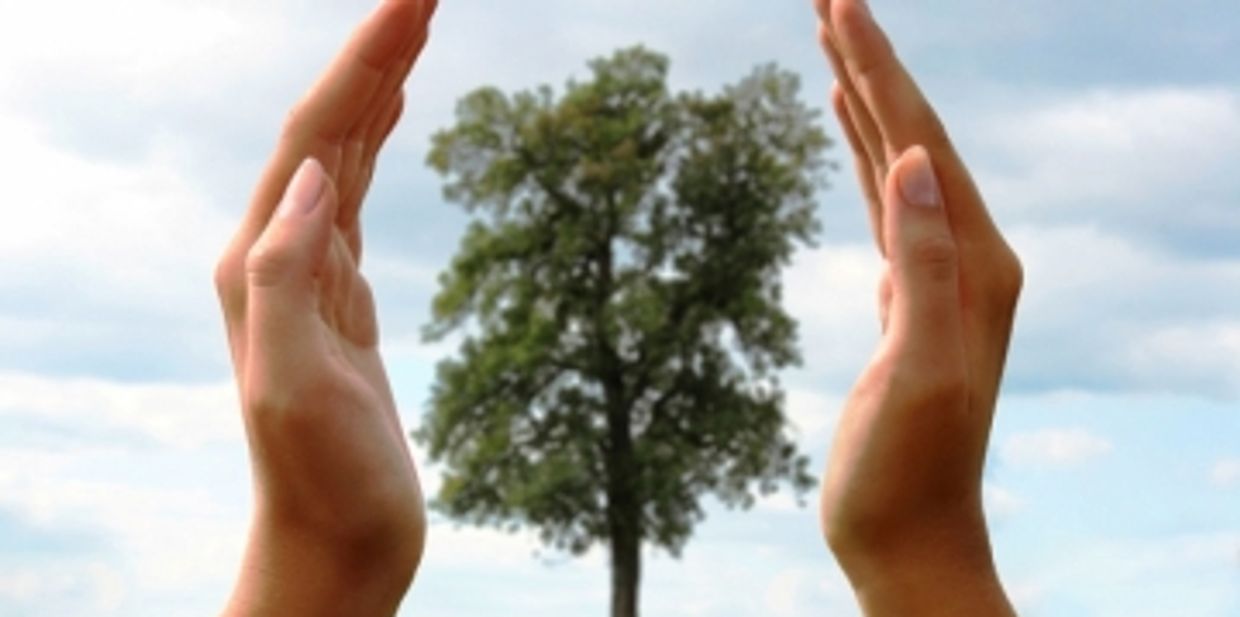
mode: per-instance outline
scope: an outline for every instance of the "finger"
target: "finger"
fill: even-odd
[[[936,362],[946,353],[958,353],[957,360],[963,359],[962,316],[958,253],[934,166],[927,151],[918,145],[905,152],[893,165],[885,186],[886,212],[885,224],[888,243],[892,293],[889,320],[889,335],[902,347],[901,354]]]
[[[832,104],[853,153],[857,177],[867,204],[871,227],[877,247],[882,255],[886,257],[886,249],[883,234],[882,220],[883,216],[879,190],[876,180],[876,170],[864,147],[846,102],[846,96],[838,80],[832,90]]]
[[[339,169],[341,162],[341,142],[362,123],[380,113],[388,101],[382,91],[385,87],[395,92],[406,77],[425,41],[429,18],[435,3],[415,0],[385,0],[358,28],[341,52],[290,115],[275,153],[264,172],[253,197],[251,207],[236,241],[247,247],[261,232],[297,166],[307,156],[314,156],[329,170]]]
[[[834,0],[831,7],[828,31],[854,88],[874,118],[885,143],[888,157],[893,159],[912,145],[937,146],[947,141],[936,115],[897,57],[890,41],[875,21],[865,0]]]
[[[350,227],[357,216],[361,201],[369,185],[369,168],[373,166],[373,159],[386,136],[385,134],[377,134],[390,120],[394,107],[403,108],[403,93],[401,88],[426,41],[426,30],[409,43],[414,48],[412,53],[402,52],[403,59],[401,64],[390,70],[376,93],[376,101],[369,105],[366,117],[357,124],[344,141],[341,154],[341,173],[338,177],[348,180],[349,184],[343,184],[339,187],[341,196],[338,222],[342,229]]]
[[[410,43],[413,49],[405,50],[402,54],[403,58],[400,64],[390,71],[378,90],[377,102],[369,106],[366,118],[358,124],[357,133],[364,135],[370,132],[369,128],[378,120],[386,115],[388,106],[392,98],[400,94],[408,77],[427,42],[429,32],[425,28]]]
[[[385,107],[384,112],[377,117],[377,121],[371,125],[365,140],[366,146],[366,155],[368,160],[375,160],[398,123],[404,111],[405,99],[404,93],[398,90],[396,94]]]
[[[857,95],[874,120],[883,140],[887,158],[892,159],[914,145],[923,145],[936,160],[952,225],[962,249],[969,250],[976,244],[990,244],[1000,237],[967,170],[953,146],[939,118],[896,55],[890,41],[874,19],[864,0],[834,0],[828,3],[829,29]]]
[[[308,158],[298,169],[268,226],[247,254],[245,263],[248,301],[247,310],[248,343],[251,349],[260,348],[275,349],[282,345],[300,347],[299,339],[305,338],[307,324],[318,318],[318,287],[326,262],[334,227],[336,195],[330,179],[320,163]]]
[[[830,12],[831,0],[814,0],[815,9],[822,21],[825,22],[830,20]]]
[[[333,310],[339,333],[345,338],[361,348],[372,348],[378,344],[378,325],[373,294],[370,285],[354,265],[348,264],[344,271],[345,276],[340,295],[333,299]]]
[[[375,112],[375,105],[387,98],[382,90],[386,88],[388,94],[395,91],[404,80],[412,66],[414,57],[422,48],[426,38],[428,14],[424,14],[421,2],[414,0],[387,0],[381,4],[359,27],[296,109],[289,132],[295,135],[308,135],[330,141],[342,138]]]
[[[858,94],[829,28],[825,22],[819,22],[819,43],[827,56],[844,96],[844,102],[854,123],[857,133],[871,163],[880,170],[877,177],[886,177],[886,167],[889,162],[889,158],[883,142],[882,135],[864,102]]]
[[[342,191],[341,208],[337,221],[348,242],[348,247],[355,261],[360,263],[362,250],[361,239],[361,224],[359,215],[362,204],[372,182],[380,152],[397,125],[403,112],[405,98],[399,89],[386,105],[383,113],[375,118],[361,141],[356,154],[359,158],[353,184],[347,191]]]

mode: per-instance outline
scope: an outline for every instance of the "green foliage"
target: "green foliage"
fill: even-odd
[[[798,243],[810,243],[818,230],[813,197],[827,169],[820,153],[829,145],[813,111],[798,100],[798,78],[767,65],[718,94],[668,93],[667,58],[638,47],[592,62],[589,81],[570,81],[562,97],[547,86],[509,96],[491,87],[477,90],[459,102],[456,125],[435,135],[429,163],[446,178],[445,196],[477,214],[440,286],[426,337],[436,341],[457,330],[465,335],[459,357],[441,362],[430,409],[417,436],[448,471],[435,506],[452,516],[484,524],[536,527],[546,542],[577,553],[611,536],[619,508],[630,508],[641,538],[677,553],[703,515],[699,500],[707,492],[729,505],[745,507],[786,481],[801,493],[813,483],[787,431],[777,370],[799,363],[795,323],[782,308],[780,274]]]

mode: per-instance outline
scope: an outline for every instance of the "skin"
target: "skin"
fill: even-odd
[[[401,87],[426,41],[434,0],[386,0],[359,27],[319,80],[291,111],[237,233],[218,263],[216,279],[240,392],[254,478],[255,510],[240,578],[224,613],[228,616],[299,615],[392,615],[410,583],[422,555],[426,525],[422,495],[377,346],[378,330],[371,290],[358,270],[362,247],[358,214],[381,147],[401,115],[404,98]]]
[[[855,155],[858,178],[867,199],[877,246],[886,261],[878,298],[883,339],[846,403],[823,481],[820,518],[828,543],[848,576],[867,615],[1014,615],[995,573],[982,506],[982,472],[1022,277],[1020,263],[994,224],[979,193],[936,114],[894,53],[893,47],[862,0],[817,0],[820,42],[837,76],[831,101]],[[916,186],[920,176],[933,205],[912,204],[901,187]]]
[[[378,350],[378,328],[370,289],[358,270],[362,252],[359,213],[382,145],[400,118],[404,102],[401,87],[425,43],[435,0],[384,0],[361,25],[304,99],[293,108],[238,231],[218,263],[216,279],[241,396],[254,476],[255,512],[240,577],[223,615],[392,616],[416,574],[425,542],[426,522],[422,495]],[[878,295],[882,342],[848,399],[822,484],[821,516],[824,533],[867,615],[1013,616],[995,570],[981,504],[981,475],[1022,277],[1020,263],[999,232],[940,121],[900,62],[862,0],[817,0],[820,42],[838,78],[831,100],[856,157],[858,177],[866,197],[878,250],[887,260]]]

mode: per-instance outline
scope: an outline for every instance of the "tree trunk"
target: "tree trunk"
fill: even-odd
[[[630,429],[629,415],[623,409],[613,408],[609,416],[611,446],[608,458],[608,494],[607,513],[610,539],[612,582],[612,617],[638,617],[642,531],[641,526],[641,506],[637,489],[636,459]]]
[[[637,617],[639,612],[640,558],[640,539],[634,534],[614,533],[611,542],[612,598],[611,617]]]
[[[607,514],[610,538],[612,581],[612,617],[637,617],[639,610],[639,594],[642,533],[641,516],[642,506],[638,491],[638,477],[637,462],[631,429],[631,419],[628,409],[623,402],[613,403],[608,408],[609,442],[607,461]],[[605,383],[609,401],[620,401],[621,381],[614,377]]]
[[[610,538],[612,582],[612,604],[611,617],[637,617],[639,613],[640,566],[642,537],[641,520],[642,505],[638,490],[638,471],[632,431],[631,399],[626,396],[622,364],[607,330],[605,316],[613,291],[614,257],[612,244],[617,230],[615,196],[609,195],[605,198],[606,224],[598,255],[600,273],[594,310],[595,340],[600,361],[599,366],[606,400],[608,435],[607,461],[607,510]]]

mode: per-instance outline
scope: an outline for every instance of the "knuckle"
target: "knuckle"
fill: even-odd
[[[261,380],[257,383],[251,383],[244,391],[243,405],[257,427],[262,427],[281,439],[304,437],[324,423],[315,410],[322,406],[309,403],[320,403],[332,395],[324,386],[304,379],[280,380],[282,381]]]
[[[302,118],[304,114],[303,109],[303,104],[299,102],[290,107],[285,115],[282,126],[282,135],[286,137],[293,134],[297,133],[302,123]]]
[[[252,386],[245,389],[242,402],[243,408],[247,410],[250,416],[262,420],[262,424],[266,425],[274,418],[285,416],[287,411],[291,406],[287,396],[281,396],[270,388]]]
[[[312,101],[308,98],[304,98],[293,104],[286,112],[279,137],[280,142],[297,145],[303,148],[306,141],[321,136],[313,116],[311,106]]]
[[[884,83],[893,69],[890,60],[883,58],[876,59],[871,57],[860,58],[850,57],[846,59],[846,64],[852,69],[855,81],[868,87],[873,87],[873,84]]]
[[[268,242],[259,242],[252,247],[246,256],[244,268],[246,280],[252,285],[258,287],[271,287],[279,282],[292,264],[293,255],[287,250]]]
[[[1014,307],[1024,286],[1025,276],[1024,266],[1018,256],[1009,248],[1004,246],[995,259],[991,284],[993,296],[1006,307]]]
[[[230,251],[223,255],[217,263],[213,272],[213,280],[217,295],[226,313],[235,310],[240,305],[244,303],[244,295],[245,289],[243,281],[242,269],[234,253]]]
[[[1023,264],[1016,254],[1009,252],[1007,264],[1003,271],[1003,276],[1002,281],[1007,292],[1013,296],[1018,296],[1023,289],[1025,280],[1025,272]]]
[[[223,299],[231,295],[237,287],[235,263],[231,256],[226,254],[217,262],[213,272],[213,282],[218,295]]]
[[[955,277],[958,263],[958,252],[955,243],[949,236],[937,234],[918,239],[909,246],[909,257],[921,274],[935,281],[948,281]]]
[[[924,140],[927,146],[936,149],[947,150],[953,147],[949,132],[939,116],[929,104],[925,104],[918,107],[918,124],[924,132]]]

